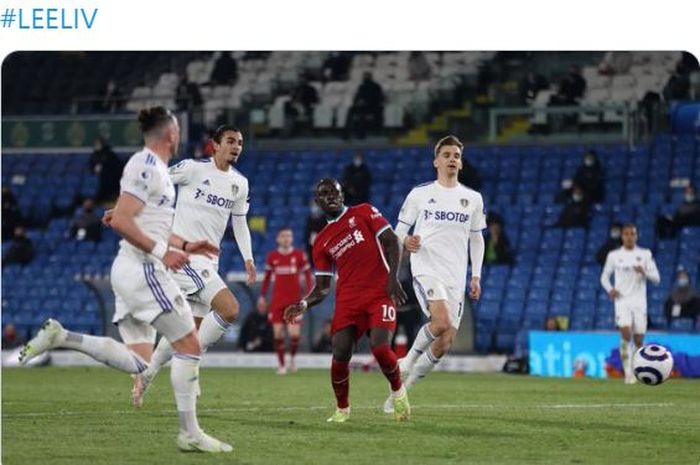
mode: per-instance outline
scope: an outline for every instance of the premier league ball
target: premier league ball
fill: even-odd
[[[671,352],[662,346],[656,344],[652,344],[641,347],[634,355],[632,362],[633,370],[636,377],[639,381],[649,385],[658,385],[665,381],[670,377],[673,367],[673,358]]]

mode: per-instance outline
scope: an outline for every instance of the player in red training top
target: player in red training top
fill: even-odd
[[[289,322],[325,299],[329,293],[334,266],[338,276],[336,287],[336,306],[331,326],[333,354],[331,372],[331,379],[338,407],[328,422],[346,422],[349,418],[349,364],[355,342],[368,331],[373,355],[390,383],[394,402],[395,418],[399,421],[407,420],[411,412],[406,391],[401,381],[397,358],[390,346],[391,335],[396,326],[396,314],[395,305],[402,305],[407,299],[397,277],[400,254],[398,239],[387,221],[377,209],[367,203],[348,208],[344,204],[344,197],[339,183],[334,179],[322,179],[316,186],[315,201],[327,216],[327,224],[317,236],[313,246],[313,259],[316,271],[316,284],[306,298],[286,308],[285,319]]]
[[[313,284],[312,276],[306,253],[293,247],[293,234],[291,229],[283,228],[278,231],[276,241],[279,248],[268,253],[265,264],[265,274],[257,305],[259,310],[263,311],[267,305],[265,297],[271,281],[273,281],[272,292],[268,316],[273,328],[275,347],[278,358],[278,374],[286,374],[285,357],[285,341],[284,308],[300,300],[301,296],[300,275],[304,272],[305,288],[304,295],[309,292]],[[290,340],[290,371],[296,372],[295,359],[300,337],[300,328],[301,318],[286,324],[286,330]]]

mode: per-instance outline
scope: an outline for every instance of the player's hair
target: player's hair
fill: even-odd
[[[631,228],[636,230],[637,229],[635,224],[633,223],[624,223],[621,228],[621,231],[623,231],[626,229]]]
[[[288,225],[283,225],[277,230],[277,234],[281,233],[283,231],[292,231],[292,228]]]
[[[337,185],[340,189],[342,192],[342,186],[338,180],[334,178],[322,178],[322,179],[318,181],[315,187],[315,190],[318,190],[322,184],[330,184]]]
[[[166,125],[174,121],[175,117],[171,111],[161,106],[157,106],[141,110],[138,115],[139,126],[145,137],[151,135],[156,131],[161,129]]]
[[[227,132],[232,132],[243,133],[238,127],[229,124],[219,125],[215,131],[212,137],[213,141],[220,145],[223,135]]]
[[[449,135],[442,138],[436,143],[434,151],[434,155],[436,158],[440,150],[444,146],[455,146],[459,147],[460,151],[464,148],[463,144],[455,135]]]

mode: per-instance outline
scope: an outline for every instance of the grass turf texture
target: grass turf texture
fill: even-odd
[[[310,370],[280,378],[270,370],[205,368],[201,372],[200,423],[206,431],[219,438],[234,443],[234,453],[215,456],[179,453],[176,448],[177,421],[167,368],[160,374],[139,412],[129,407],[130,377],[106,368],[39,368],[35,369],[2,369],[2,463],[6,465],[43,463],[66,464],[222,463],[243,464],[474,464],[697,464],[700,460],[700,381],[674,380],[657,387],[623,385],[622,380],[583,380],[533,378],[497,374],[477,375],[434,373],[409,392],[414,414],[409,423],[396,423],[379,409],[388,391],[381,373],[351,373],[352,416],[349,423],[330,425],[324,421],[333,411],[334,404],[327,371]]]

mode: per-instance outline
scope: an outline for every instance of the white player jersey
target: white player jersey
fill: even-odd
[[[173,223],[175,192],[174,186],[170,179],[165,163],[153,152],[147,147],[131,156],[124,169],[120,183],[121,193],[129,193],[143,202],[144,206],[140,213],[135,217],[135,221],[138,226],[147,236],[156,241],[161,241],[167,244]],[[123,239],[120,243],[120,252],[130,253],[149,261],[155,260],[150,255],[135,247]]]
[[[600,281],[607,292],[614,288],[610,281],[610,277],[614,272],[615,289],[622,295],[615,300],[616,305],[630,305],[646,308],[646,283],[647,279],[656,284],[660,283],[660,276],[650,250],[644,248],[636,247],[630,250],[621,247],[608,253]],[[634,266],[640,266],[645,270],[645,275],[634,270]]]
[[[243,216],[247,215],[249,208],[248,198],[249,188],[247,178],[231,166],[227,171],[220,171],[211,158],[199,160],[184,160],[169,168],[170,178],[178,187],[178,191],[173,232],[187,241],[206,240],[218,247],[223,238],[230,215]],[[193,262],[202,262],[218,264],[218,257],[209,259],[201,255],[191,255],[189,259]]]
[[[421,246],[418,252],[410,255],[413,276],[430,276],[439,280],[445,285],[461,291],[465,289],[468,264],[468,248],[470,232],[482,231],[486,226],[483,200],[481,194],[460,184],[452,188],[445,188],[436,181],[414,187],[407,197],[400,211],[398,221],[409,226],[415,225],[413,234],[421,236]]]

